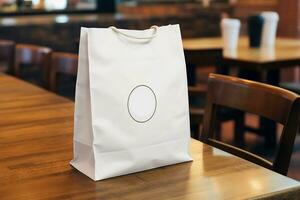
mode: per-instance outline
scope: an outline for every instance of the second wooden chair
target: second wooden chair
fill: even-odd
[[[41,46],[26,44],[17,44],[16,46],[15,53],[14,74],[18,77],[19,77],[33,83],[47,88],[48,79],[49,75],[50,60],[52,51],[51,48]]]
[[[300,96],[291,92],[277,87],[243,79],[233,77],[214,74],[210,74],[208,82],[208,89],[203,128],[203,132],[201,134],[202,141],[223,150],[227,151],[240,157],[280,173],[286,175],[287,173],[293,148],[295,138],[298,129],[300,114]],[[279,123],[283,125],[284,127],[279,143],[279,148],[273,163],[269,161],[251,153],[217,140],[214,137],[214,124],[217,118],[216,113],[218,107],[224,106],[259,115]]]
[[[49,86],[50,90],[68,98],[74,100],[75,96],[75,83],[77,74],[78,56],[77,54],[67,53],[58,52],[54,52],[52,55],[49,82]]]
[[[15,44],[13,41],[7,40],[0,40],[0,72],[11,73],[9,74],[13,73],[14,53],[15,49]]]

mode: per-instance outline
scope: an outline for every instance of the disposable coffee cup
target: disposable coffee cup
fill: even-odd
[[[261,16],[264,18],[264,22],[262,34],[262,39],[261,43],[263,47],[273,47],[275,43],[276,38],[276,34],[279,17],[279,15],[275,12],[262,12]]]
[[[241,25],[240,20],[236,19],[226,18],[221,20],[221,30],[222,34],[223,44],[224,49],[234,50],[237,49],[238,42],[239,36],[240,27]]]
[[[247,18],[249,19],[247,20],[248,24],[248,28],[249,44],[250,47],[256,47],[254,48],[260,47],[261,43],[262,30],[264,22],[264,18],[260,15],[253,15]]]

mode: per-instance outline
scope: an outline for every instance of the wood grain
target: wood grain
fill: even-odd
[[[0,190],[0,200],[24,199],[39,200],[73,199],[77,200],[92,199],[165,199],[179,200],[184,199],[241,199],[261,197],[266,198],[272,197],[280,199],[286,196],[295,200],[299,197],[300,183],[249,162],[197,141],[191,140],[191,154],[195,161],[119,177],[95,182],[71,167],[69,163],[72,157],[73,111],[74,104],[70,101],[32,85],[5,75],[0,75]]]

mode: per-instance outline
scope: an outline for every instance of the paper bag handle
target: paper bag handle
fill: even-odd
[[[128,34],[120,30],[113,26],[110,27],[110,28],[117,33],[129,38],[133,39],[142,40],[150,40],[154,38],[155,36],[156,38],[158,27],[159,26],[151,26],[150,29],[154,29],[154,31],[152,35],[143,37],[140,37]]]

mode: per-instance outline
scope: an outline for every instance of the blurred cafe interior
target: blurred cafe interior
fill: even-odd
[[[280,199],[300,199],[300,138],[299,123],[300,109],[299,105],[300,93],[300,0],[0,0],[0,185],[0,199],[97,199],[101,197],[105,199]],[[81,27],[92,28],[107,28],[114,26],[121,30],[145,30],[154,25],[159,26],[179,23],[182,40],[182,50],[184,54],[189,104],[189,113],[191,144],[191,154],[194,161],[131,174],[95,182],[86,177],[68,163],[73,158],[74,105],[79,95],[75,94],[78,69],[79,49],[81,42]],[[113,79],[107,86],[112,88],[119,81]],[[127,139],[114,137],[117,143]],[[121,56],[116,53],[110,57],[117,58]],[[171,105],[177,99],[169,99]],[[95,45],[101,49],[101,43]],[[177,124],[169,120],[170,124]],[[142,150],[139,157],[143,157]]]

